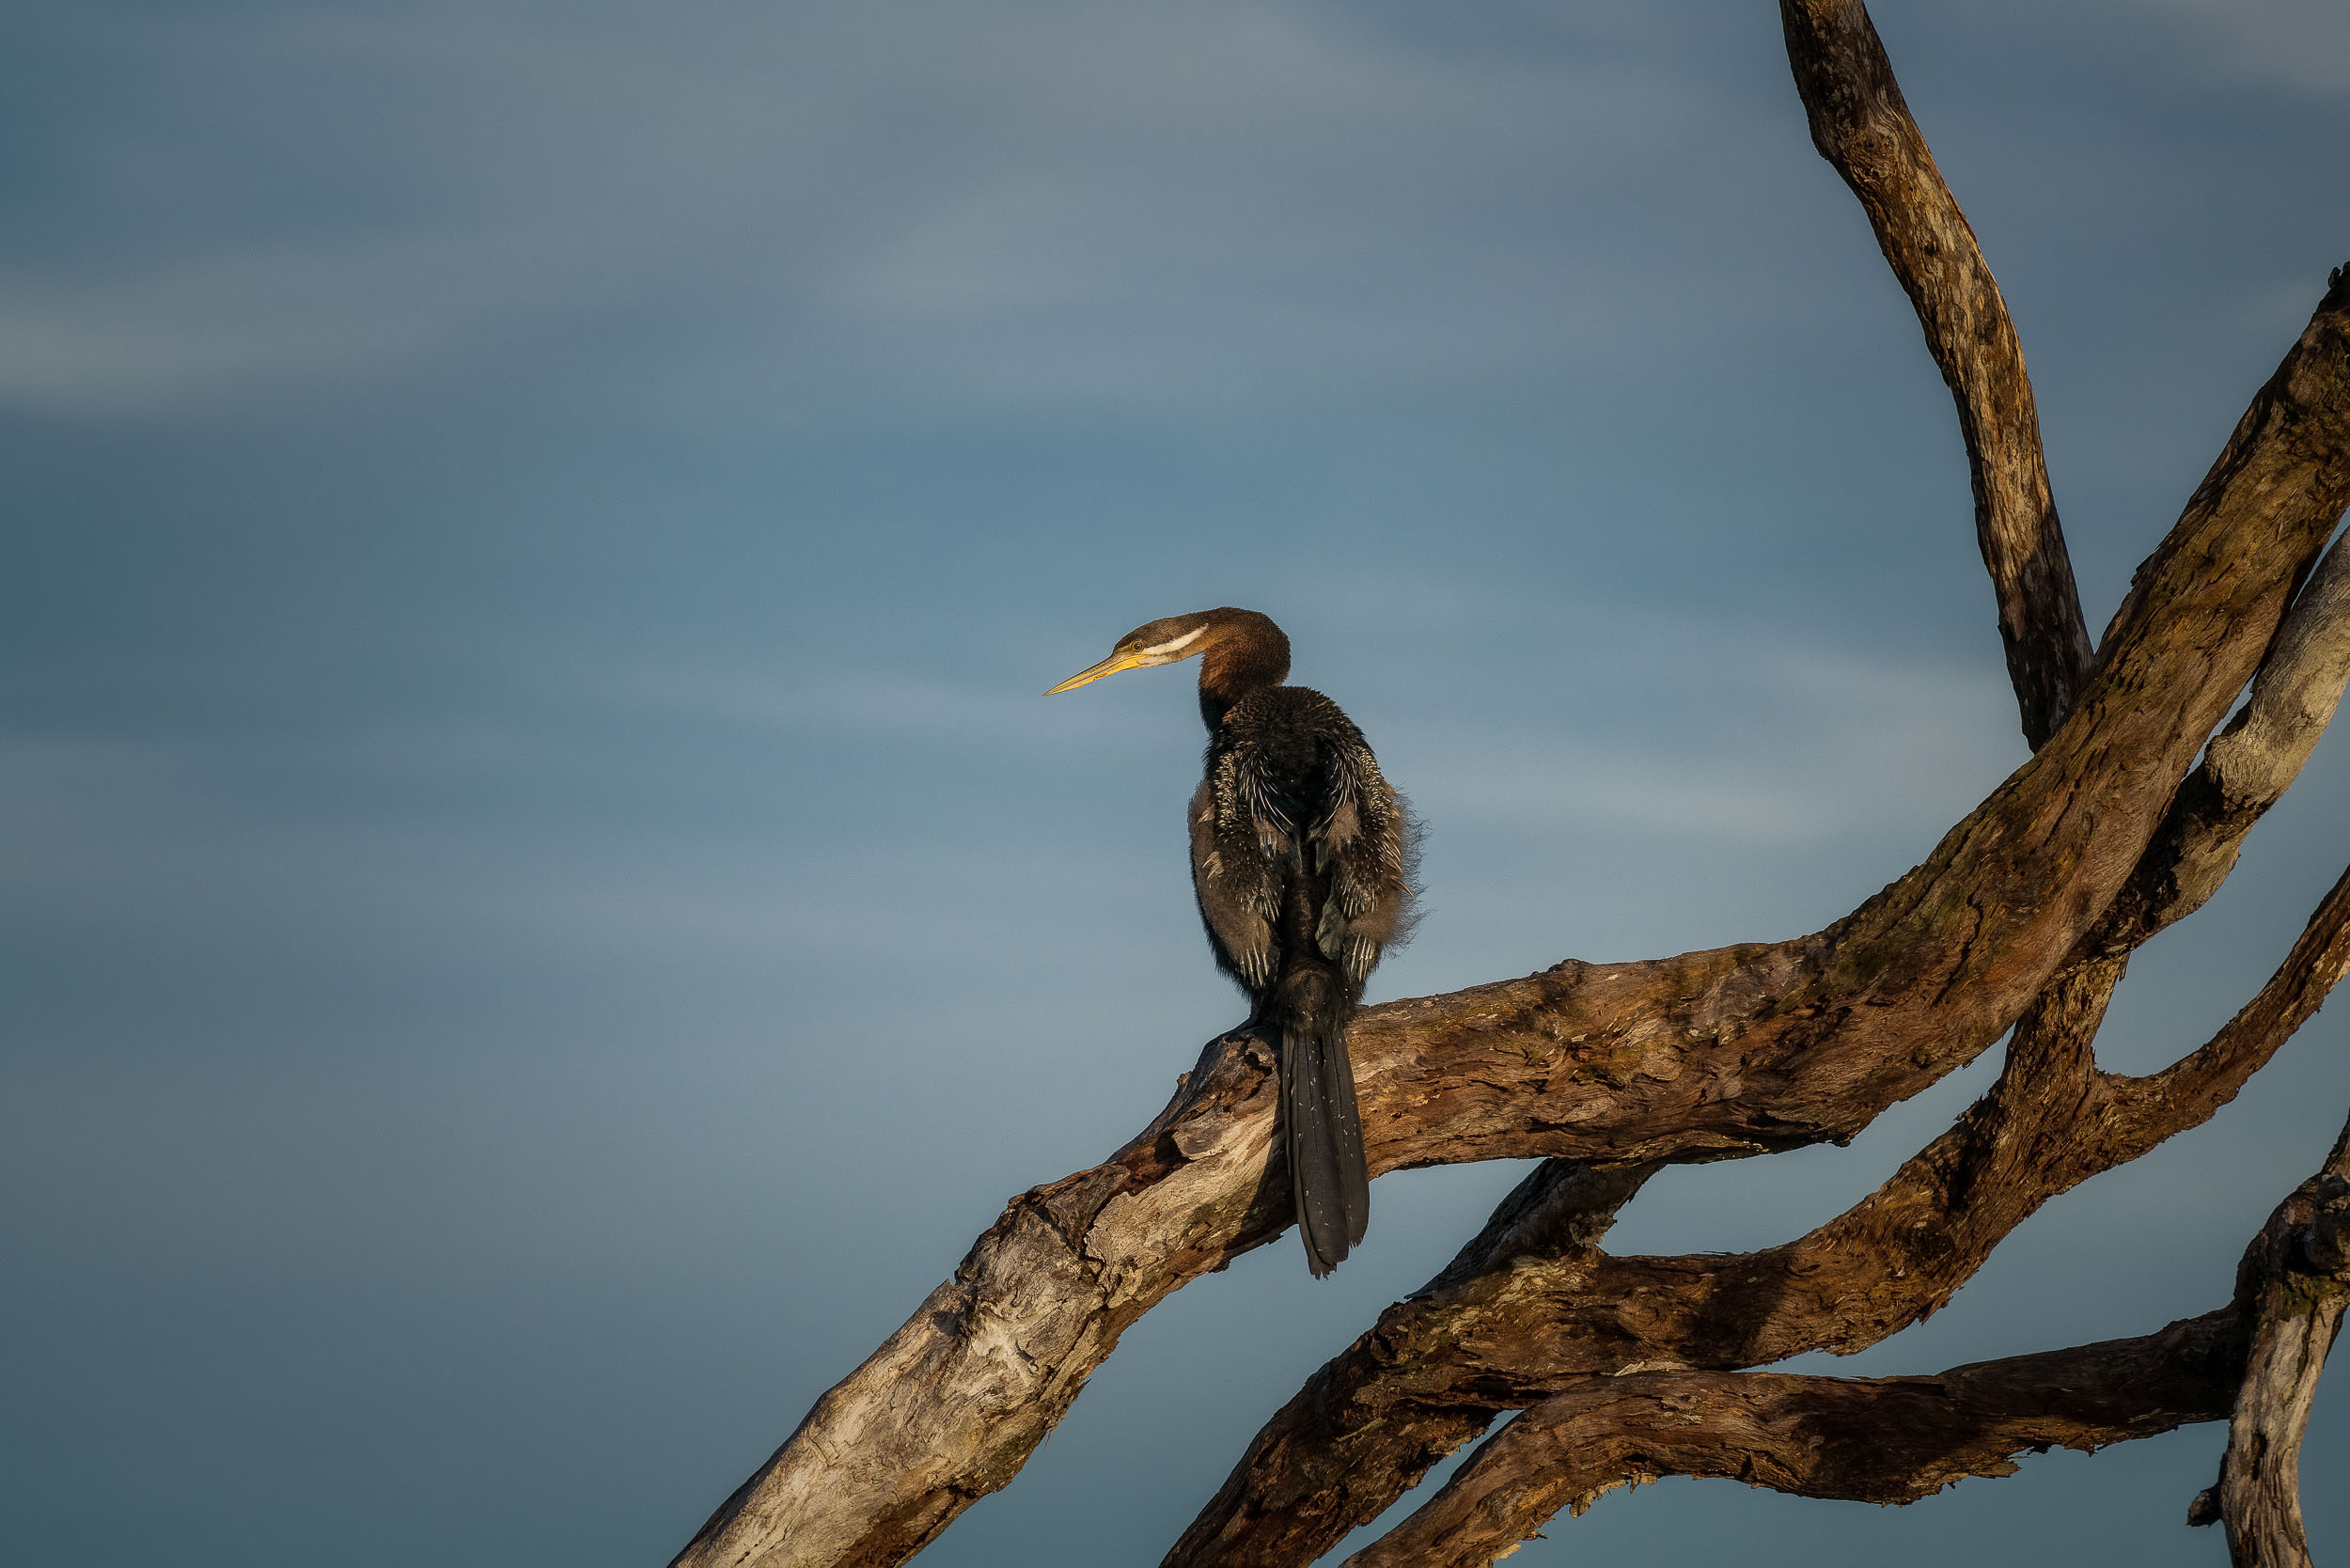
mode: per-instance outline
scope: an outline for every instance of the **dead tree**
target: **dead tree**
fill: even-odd
[[[2224,1522],[2238,1564],[2304,1563],[2294,1461],[2317,1372],[2350,1298],[2350,1137],[2251,1242],[2231,1303],[2152,1334],[1903,1379],[1802,1378],[1753,1371],[1810,1349],[1858,1350],[1935,1310],[2046,1200],[2212,1117],[2313,1012],[2350,963],[2350,872],[2332,889],[2266,984],[2204,1046],[2142,1077],[2100,1070],[2092,1043],[2135,948],[2203,904],[2230,872],[2244,838],[2298,774],[2350,676],[2350,546],[2326,546],[2350,497],[2350,277],[2337,270],[2305,331],[2255,398],[2092,650],[2048,485],[2025,359],[1998,289],[1912,117],[1859,0],[1780,0],[1787,49],[1815,145],[1859,198],[1951,392],[1969,459],[1978,533],[2030,759],[1942,839],[1929,858],[1846,917],[1806,937],[1611,965],[1565,961],[1539,974],[1369,1010],[1351,1032],[1371,1171],[1494,1158],[1545,1157],[1443,1273],[1386,1312],[1274,1415],[1166,1560],[1183,1567],[1308,1564],[1409,1489],[1433,1465],[1514,1412],[1427,1505],[1353,1563],[1482,1564],[1606,1489],[1667,1474],[1728,1476],[1801,1495],[1903,1502],[2053,1444],[2088,1449],[2207,1419],[2232,1422],[2225,1471],[2195,1515]],[[1168,1294],[1287,1228],[1289,1184],[1274,1164],[1275,1064],[1257,1041],[1212,1040],[1165,1111],[1102,1165],[1020,1195],[899,1332],[827,1394],[675,1560],[680,1566],[900,1563],[1022,1467],[1128,1326]],[[1837,1142],[2008,1037],[1995,1087],[1872,1195],[1808,1235],[1745,1256],[1615,1257],[1600,1246],[1613,1215],[1658,1168]]]

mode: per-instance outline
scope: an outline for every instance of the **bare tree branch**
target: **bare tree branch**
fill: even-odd
[[[1427,1287],[1385,1313],[1372,1330],[1314,1377],[1267,1426],[1166,1560],[1169,1563],[1244,1560],[1309,1561],[1330,1549],[1354,1525],[1381,1512],[1439,1460],[1482,1432],[1493,1419],[1494,1406],[1470,1401],[1411,1402],[1410,1392],[1451,1318],[1450,1304],[1480,1294],[1494,1277],[1591,1257],[1621,1207],[1660,1166],[1644,1163],[1601,1170],[1560,1158],[1544,1160],[1503,1200],[1484,1228]],[[1408,1418],[1372,1432],[1356,1417],[1365,1412],[1402,1415],[1408,1404]]]
[[[2175,805],[2124,891],[2070,966],[2018,1022],[2011,1072],[1975,1116],[1995,1126],[2013,1117],[2006,1105],[2022,1075],[2059,1062],[2085,1085],[2094,1036],[2129,949],[2201,905],[2232,868],[2243,837],[2296,776],[2337,704],[2350,666],[2350,538],[2331,548],[2297,599],[2254,681],[2248,704],[2210,749],[2181,799],[2216,802],[2215,809]],[[1475,1243],[1423,1292],[1386,1312],[1365,1341],[1324,1369],[1265,1429],[1169,1556],[1169,1563],[1239,1560],[1277,1550],[1264,1532],[1304,1527],[1306,1535],[1277,1551],[1324,1550],[1355,1523],[1382,1510],[1444,1455],[1480,1431],[1499,1405],[1389,1398],[1380,1388],[1426,1390],[1428,1347],[1442,1330],[1494,1336],[1494,1325],[1453,1323],[1451,1302],[1480,1297],[1477,1279],[1525,1256],[1489,1257]],[[2106,1076],[2099,1085],[2114,1125],[2129,1134],[2107,1148],[2098,1169],[2132,1158],[2182,1128],[2181,1111],[2216,1109],[2302,1020],[2273,1012],[2296,996],[2311,1007],[2334,981],[2312,985],[2326,948],[2306,940],[2243,1017],[2176,1066],[2145,1081]],[[2344,913],[2341,887],[2312,917],[2311,929],[2338,930]],[[1551,1176],[1544,1167],[1503,1208],[1505,1214]],[[1595,1231],[1550,1253],[1597,1249]],[[1864,1241],[1829,1231],[1829,1252]],[[1342,1486],[1297,1483],[1333,1473],[1347,1477]],[[1982,1255],[2008,1231],[2003,1225],[1986,1236]],[[1374,1439],[1373,1417],[1388,1430]]]
[[[2060,1032],[2072,1037],[2062,1049],[2087,1059],[2103,1011],[2136,947],[2201,907],[2232,871],[2243,839],[2294,782],[2329,722],[2350,677],[2350,539],[2336,541],[2302,588],[2256,675],[2245,706],[2207,748],[2199,767],[2187,777],[2129,880],[2059,976],[2019,1020],[2016,1038],[2027,1041]],[[2114,1093],[2160,1108],[2177,1090],[2193,1101],[2198,1075],[2227,1068],[2206,1049],[2133,1089],[2110,1079]]]
[[[1887,260],[1913,304],[1930,350],[1952,395],[1968,458],[1979,545],[1996,591],[2002,642],[2027,739],[2035,749],[2045,742],[2076,697],[2091,661],[2091,649],[2046,472],[2032,388],[2007,306],[1972,231],[1911,116],[1872,24],[1860,0],[1779,0],[1787,51],[1816,148],[1861,200]]]
[[[2085,1093],[2096,1030],[2130,949],[2201,905],[2232,868],[2242,839],[2297,776],[2338,703],[2350,667],[2350,537],[2329,550],[2300,593],[2254,680],[2248,702],[2209,748],[2124,889],[2067,966],[2018,1021],[2013,1053],[2018,1067],[2066,1062]],[[1277,1550],[1266,1535],[1302,1527],[1305,1533],[1277,1551],[1324,1549],[1355,1522],[1379,1512],[1454,1448],[1484,1428],[1496,1405],[1387,1397],[1380,1388],[1423,1389],[1432,1322],[1446,1321],[1450,1301],[1478,1296],[1475,1278],[1516,1260],[1479,1261],[1473,1245],[1435,1282],[1385,1314],[1365,1341],[1325,1367],[1265,1428],[1168,1557],[1169,1563],[1235,1561]],[[2302,1020],[2284,1027],[2251,1028],[2242,1017],[2199,1052],[2146,1081],[2106,1076],[2095,1086],[2121,1137],[2106,1150],[2099,1170],[2137,1155],[2182,1128],[2180,1110],[2214,1111]],[[2332,979],[2312,990],[2291,966],[2316,964],[2324,949],[2305,943],[2247,1013],[2325,994]],[[2337,926],[2342,915],[2341,887],[2312,917],[2312,926]],[[1299,1483],[1337,1472],[1340,1450],[1346,1450],[1343,1487]],[[1999,1116],[2013,1074],[1978,1113]],[[1983,1250],[2008,1231],[1994,1231]]]
[[[1472,1271],[1470,1252],[1321,1370],[1261,1430],[1227,1482],[1166,1558],[1169,1567],[1310,1562],[1385,1508],[1502,1409],[1524,1407],[1585,1377],[1666,1368],[1733,1369],[1767,1364],[1808,1350],[1857,1351],[1939,1309],[2011,1231],[2050,1199],[2210,1118],[2315,1010],[2350,964],[2350,871],[2343,873],[2264,989],[2171,1075],[2140,1080],[2098,1073],[2088,1051],[2110,988],[2084,989],[2089,1016],[2046,1011],[2036,1028],[2020,1026],[1999,1082],[1957,1122],[1855,1208],[1787,1245],[1746,1255],[1612,1258],[1584,1231]]]
[[[1514,1419],[1403,1524],[1347,1560],[1347,1568],[1470,1568],[1494,1562],[1565,1507],[1578,1515],[1606,1490],[1670,1474],[1733,1479],[1799,1496],[1900,1505],[1969,1477],[2014,1474],[2016,1454],[2060,1445],[2083,1450],[2233,1415],[2221,1486],[2197,1498],[2190,1523],[2228,1521],[2236,1568],[2309,1568],[2299,1520],[2296,1455],[2320,1367],[2350,1297],[2350,1127],[2322,1172],[2286,1197],[2245,1252],[2230,1306],[2143,1337],[1964,1366],[1929,1378],[1848,1379],[1689,1371],[1586,1378]]]
[[[2232,870],[2245,836],[2289,788],[2330,722],[2350,677],[2350,534],[2330,547],[2301,589],[2256,676],[2246,704],[2211,743],[2201,763],[2184,784],[2135,871],[2083,947],[2087,952],[2117,957],[2201,906]]]
[[[2241,1381],[2232,1403],[2230,1441],[2218,1486],[2198,1497],[2188,1515],[2191,1523],[2224,1522],[2235,1568],[2311,1568],[2299,1505],[2298,1454],[2319,1376],[2350,1302],[2350,1160],[2349,1126],[2324,1171],[2295,1193],[2272,1218],[2240,1270],[2239,1295],[2249,1297],[2250,1342]]]
[[[2345,872],[2316,909],[2286,960],[2263,989],[2213,1040],[2166,1069],[2138,1078],[2103,1074],[2110,1130],[2118,1147],[2146,1150],[2182,1130],[2181,1116],[2199,1106],[2205,1117],[2230,1099],[2281,1042],[2311,1016],[2350,964],[2350,947],[2342,934],[2350,927],[2350,870]]]
[[[1604,1491],[1673,1475],[1731,1479],[1797,1496],[1900,1505],[1933,1494],[1967,1477],[2014,1474],[2018,1453],[2059,1446],[2085,1450],[2226,1416],[2244,1361],[2240,1313],[2229,1307],[2142,1337],[1959,1367],[1931,1377],[1857,1379],[1744,1372],[1673,1372],[1590,1378],[1509,1421],[1434,1497],[1394,1529],[1346,1560],[1346,1568],[1465,1568],[1490,1563],[1530,1537],[1563,1507],[1579,1516]]]

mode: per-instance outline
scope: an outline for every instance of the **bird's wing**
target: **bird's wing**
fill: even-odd
[[[1322,746],[1319,810],[1307,830],[1317,870],[1327,878],[1327,890],[1316,928],[1317,945],[1359,988],[1378,961],[1383,948],[1402,938],[1409,927],[1414,856],[1414,825],[1405,804],[1381,774],[1373,754],[1357,734],[1332,738]]]
[[[1281,870],[1295,855],[1294,808],[1253,760],[1247,748],[1232,747],[1216,753],[1190,810],[1194,886],[1202,917],[1230,970],[1253,994],[1269,982],[1277,965],[1276,931],[1281,898]]]

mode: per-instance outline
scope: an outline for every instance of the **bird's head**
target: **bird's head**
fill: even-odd
[[[1253,665],[1274,666],[1270,683],[1276,683],[1287,674],[1288,639],[1268,618],[1255,611],[1223,607],[1157,619],[1136,628],[1118,640],[1110,656],[1049,689],[1044,695],[1058,695],[1120,671],[1172,663],[1196,656],[1221,655],[1208,659],[1211,668],[1246,651]]]

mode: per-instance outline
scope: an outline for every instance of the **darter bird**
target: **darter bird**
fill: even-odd
[[[1415,892],[1416,824],[1404,801],[1386,781],[1359,729],[1321,692],[1283,683],[1290,669],[1290,640],[1267,616],[1225,607],[1152,621],[1120,638],[1109,657],[1046,692],[1062,693],[1120,671],[1200,657],[1198,700],[1209,736],[1202,781],[1190,805],[1191,864],[1196,899],[1218,965],[1247,992],[1254,1006],[1246,1028],[1271,1038],[1278,1052],[1283,1122],[1297,1222],[1313,1276],[1326,1276],[1367,1233],[1368,1177],[1345,1029],[1383,949],[1408,935]]]

